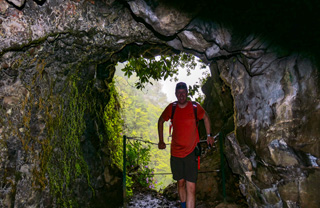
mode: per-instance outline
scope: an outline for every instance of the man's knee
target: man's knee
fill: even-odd
[[[181,188],[186,186],[186,182],[185,179],[180,179],[182,180],[178,180],[178,187],[180,188],[181,186]]]
[[[195,193],[196,191],[196,183],[191,182],[187,181],[186,184],[187,182],[187,191],[190,193]]]

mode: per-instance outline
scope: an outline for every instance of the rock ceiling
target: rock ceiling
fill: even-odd
[[[225,145],[229,164],[234,173],[240,175],[240,189],[251,207],[269,206],[276,207],[317,207],[320,198],[318,191],[320,174],[319,169],[320,145],[320,89],[319,72],[317,63],[319,40],[319,15],[314,11],[319,11],[319,4],[311,1],[280,2],[264,1],[229,2],[181,1],[134,0],[130,1],[60,0],[35,1],[29,0],[0,0],[0,85],[1,119],[0,136],[1,173],[0,205],[4,207],[34,205],[44,205],[47,199],[53,204],[48,189],[33,191],[33,185],[27,182],[32,179],[32,167],[39,165],[36,161],[38,152],[44,151],[39,145],[46,136],[43,132],[50,132],[46,118],[54,118],[60,110],[58,103],[70,103],[70,93],[74,92],[68,87],[72,80],[76,80],[79,91],[86,92],[85,87],[89,83],[93,93],[85,99],[104,105],[108,98],[108,90],[104,83],[111,81],[115,69],[101,66],[111,66],[119,60],[126,60],[131,54],[144,53],[155,55],[172,51],[182,51],[196,55],[211,67],[212,77],[208,82],[212,91],[208,91],[207,98],[213,93],[221,96],[221,82],[229,86],[234,104],[234,131],[228,135]],[[102,168],[105,160],[87,156],[87,160],[94,161],[92,175],[98,200],[95,206],[107,195],[111,200],[114,196],[109,192],[117,182],[116,178],[101,182],[107,172],[114,176],[119,173],[110,167]],[[103,132],[100,121],[92,113],[88,113],[87,126],[92,126],[93,132]],[[88,146],[87,152],[94,148],[99,149],[98,141],[87,135],[83,142]],[[28,152],[23,142],[27,135],[32,135],[33,153]],[[84,206],[93,206],[91,195],[81,199]],[[206,102],[210,115],[214,118],[214,107],[208,98]],[[97,69],[102,69],[105,76],[100,78],[96,73]],[[218,107],[224,110],[223,98],[219,98]],[[95,120],[95,125],[88,121]]]

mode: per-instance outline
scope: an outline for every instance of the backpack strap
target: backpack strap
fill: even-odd
[[[193,109],[196,122],[196,126],[198,127],[198,124],[199,122],[197,118],[197,102],[193,101],[192,100]]]
[[[171,136],[171,132],[173,125],[173,123],[172,122],[175,111],[177,105],[177,101],[176,101],[172,103],[172,111],[170,119],[169,135],[170,138]]]
[[[171,120],[172,120],[174,115],[177,104],[177,101],[176,101],[172,103],[172,107]]]

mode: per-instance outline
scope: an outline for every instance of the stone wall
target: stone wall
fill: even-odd
[[[320,184],[315,180],[319,175],[319,135],[320,129],[319,112],[319,73],[315,66],[309,60],[297,55],[269,60],[270,56],[264,55],[260,59],[270,64],[265,68],[260,69],[259,74],[250,75],[243,64],[237,61],[223,61],[219,62],[222,77],[230,84],[233,91],[236,113],[236,129],[234,134],[229,135],[226,141],[226,154],[235,173],[241,174],[241,191],[247,197],[249,204],[253,207],[267,206],[280,207],[317,207],[320,203],[316,188]]]
[[[21,6],[12,1],[18,8],[5,1],[0,1],[0,20],[1,24],[0,49],[0,103],[0,134],[0,207],[116,207],[122,205],[122,172],[111,164],[111,154],[107,145],[109,139],[103,121],[104,108],[110,98],[109,85],[112,81],[116,62],[110,58],[127,44],[135,44],[135,40],[140,42],[158,40],[144,25],[135,21],[132,17],[129,10],[117,2],[71,1],[25,1]]]
[[[271,8],[269,2],[253,5],[248,3],[234,4],[200,1],[197,5],[190,2],[132,0],[128,1],[66,0],[26,1],[22,0],[8,1],[0,0],[0,139],[0,207],[55,207],[64,202],[59,200],[64,196],[83,207],[106,207],[105,201],[121,204],[120,189],[114,189],[121,187],[120,170],[110,166],[110,153],[103,148],[108,140],[101,119],[101,106],[105,106],[110,98],[108,84],[112,79],[116,62],[144,52],[149,48],[158,47],[165,50],[169,48],[194,54],[211,66],[212,76],[203,88],[207,98],[204,105],[213,121],[213,129],[217,133],[222,127],[228,135],[225,142],[225,153],[232,171],[240,177],[240,188],[250,207],[319,207],[319,194],[315,188],[319,186],[320,128],[320,115],[319,70],[314,58],[316,54],[318,31],[310,32],[302,20],[282,22],[286,19],[279,14],[281,5],[286,18],[294,18],[303,9],[308,8],[309,13],[299,16],[317,24],[317,17],[307,5],[291,4],[293,11],[299,11],[292,16],[282,2]],[[259,24],[260,14],[267,11],[279,16],[271,16]],[[59,162],[61,157],[70,159],[68,165]],[[254,17],[239,12],[238,8],[242,8]],[[72,171],[72,177],[66,177],[65,171]],[[156,50],[149,55],[161,54],[161,50]],[[49,154],[54,154],[51,160],[47,160]],[[294,39],[287,38],[291,31]],[[49,184],[57,186],[50,190]],[[86,183],[89,174],[91,183]],[[282,24],[286,30],[280,30]]]

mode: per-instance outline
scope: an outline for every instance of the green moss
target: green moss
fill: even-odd
[[[94,195],[94,191],[90,184],[90,175],[88,166],[83,155],[80,142],[80,138],[84,136],[84,132],[86,127],[85,115],[91,114],[97,122],[104,125],[104,129],[100,129],[96,132],[99,139],[99,148],[112,158],[112,164],[122,168],[122,151],[121,128],[122,122],[119,113],[119,104],[117,100],[117,94],[114,87],[114,83],[106,84],[106,89],[98,89],[94,87],[95,81],[81,80],[80,69],[83,64],[82,62],[77,66],[70,66],[69,72],[63,89],[58,94],[54,91],[56,82],[52,80],[48,82],[43,75],[45,71],[46,62],[43,60],[31,60],[37,61],[36,66],[37,71],[29,84],[25,84],[25,88],[29,89],[29,93],[23,97],[19,106],[15,106],[11,116],[6,113],[6,109],[1,109],[1,114],[0,123],[5,125],[0,145],[5,147],[9,138],[15,137],[21,141],[22,149],[30,162],[36,164],[32,170],[32,185],[33,189],[42,191],[49,186],[52,197],[59,207],[79,207],[74,191],[78,179],[84,179]],[[40,86],[47,86],[47,83],[51,83],[44,93],[38,94],[40,92],[32,90]],[[13,187],[23,176],[17,174],[11,186]],[[4,184],[8,184],[6,174],[1,180]],[[38,128],[39,124],[44,124],[45,128],[40,131]],[[16,65],[17,69],[22,65],[19,60]],[[23,127],[23,131],[18,130]],[[19,119],[17,124],[17,115]]]
[[[108,146],[110,153],[110,157],[112,161],[112,165],[113,164],[119,167],[118,168],[122,169],[123,165],[122,164],[123,159],[122,144],[122,140],[121,136],[122,128],[123,121],[119,112],[120,108],[119,103],[117,98],[118,94],[115,89],[114,82],[113,82],[109,84],[108,83],[110,97],[109,101],[104,110],[104,121],[107,134],[108,138]]]
[[[70,207],[77,206],[77,202],[73,197],[73,191],[71,187],[75,183],[75,179],[82,175],[89,181],[89,172],[88,167],[83,157],[80,144],[80,138],[83,134],[85,129],[85,124],[84,115],[85,111],[89,106],[85,94],[87,92],[79,93],[77,85],[78,80],[78,76],[71,76],[65,89],[68,100],[67,104],[63,104],[65,103],[62,97],[58,97],[54,99],[51,105],[51,108],[55,108],[53,115],[49,109],[46,113],[49,138],[48,143],[43,145],[43,150],[42,167],[48,174],[50,183],[50,187],[52,192],[56,198],[58,204],[64,207]]]
[[[93,115],[97,122],[102,122],[105,131],[97,130],[96,134],[98,134],[100,149],[106,148],[111,160],[111,164],[122,168],[122,146],[121,131],[122,121],[119,111],[118,95],[116,91],[113,83],[105,83],[107,89],[100,89],[96,93],[94,85],[94,81],[87,81],[85,86],[81,86],[83,83],[79,76],[80,73],[76,71],[68,77],[65,89],[64,97],[68,98],[67,102],[61,97],[57,97],[53,99],[49,109],[46,113],[49,138],[49,144],[43,144],[43,157],[42,162],[44,170],[49,176],[49,181],[50,187],[59,204],[64,207],[77,207],[77,201],[72,197],[74,196],[72,188],[75,183],[75,179],[81,177],[86,177],[90,188],[90,176],[88,167],[82,154],[80,143],[80,139],[84,134],[86,127],[85,118],[85,113]],[[93,196],[95,192],[91,187]]]

